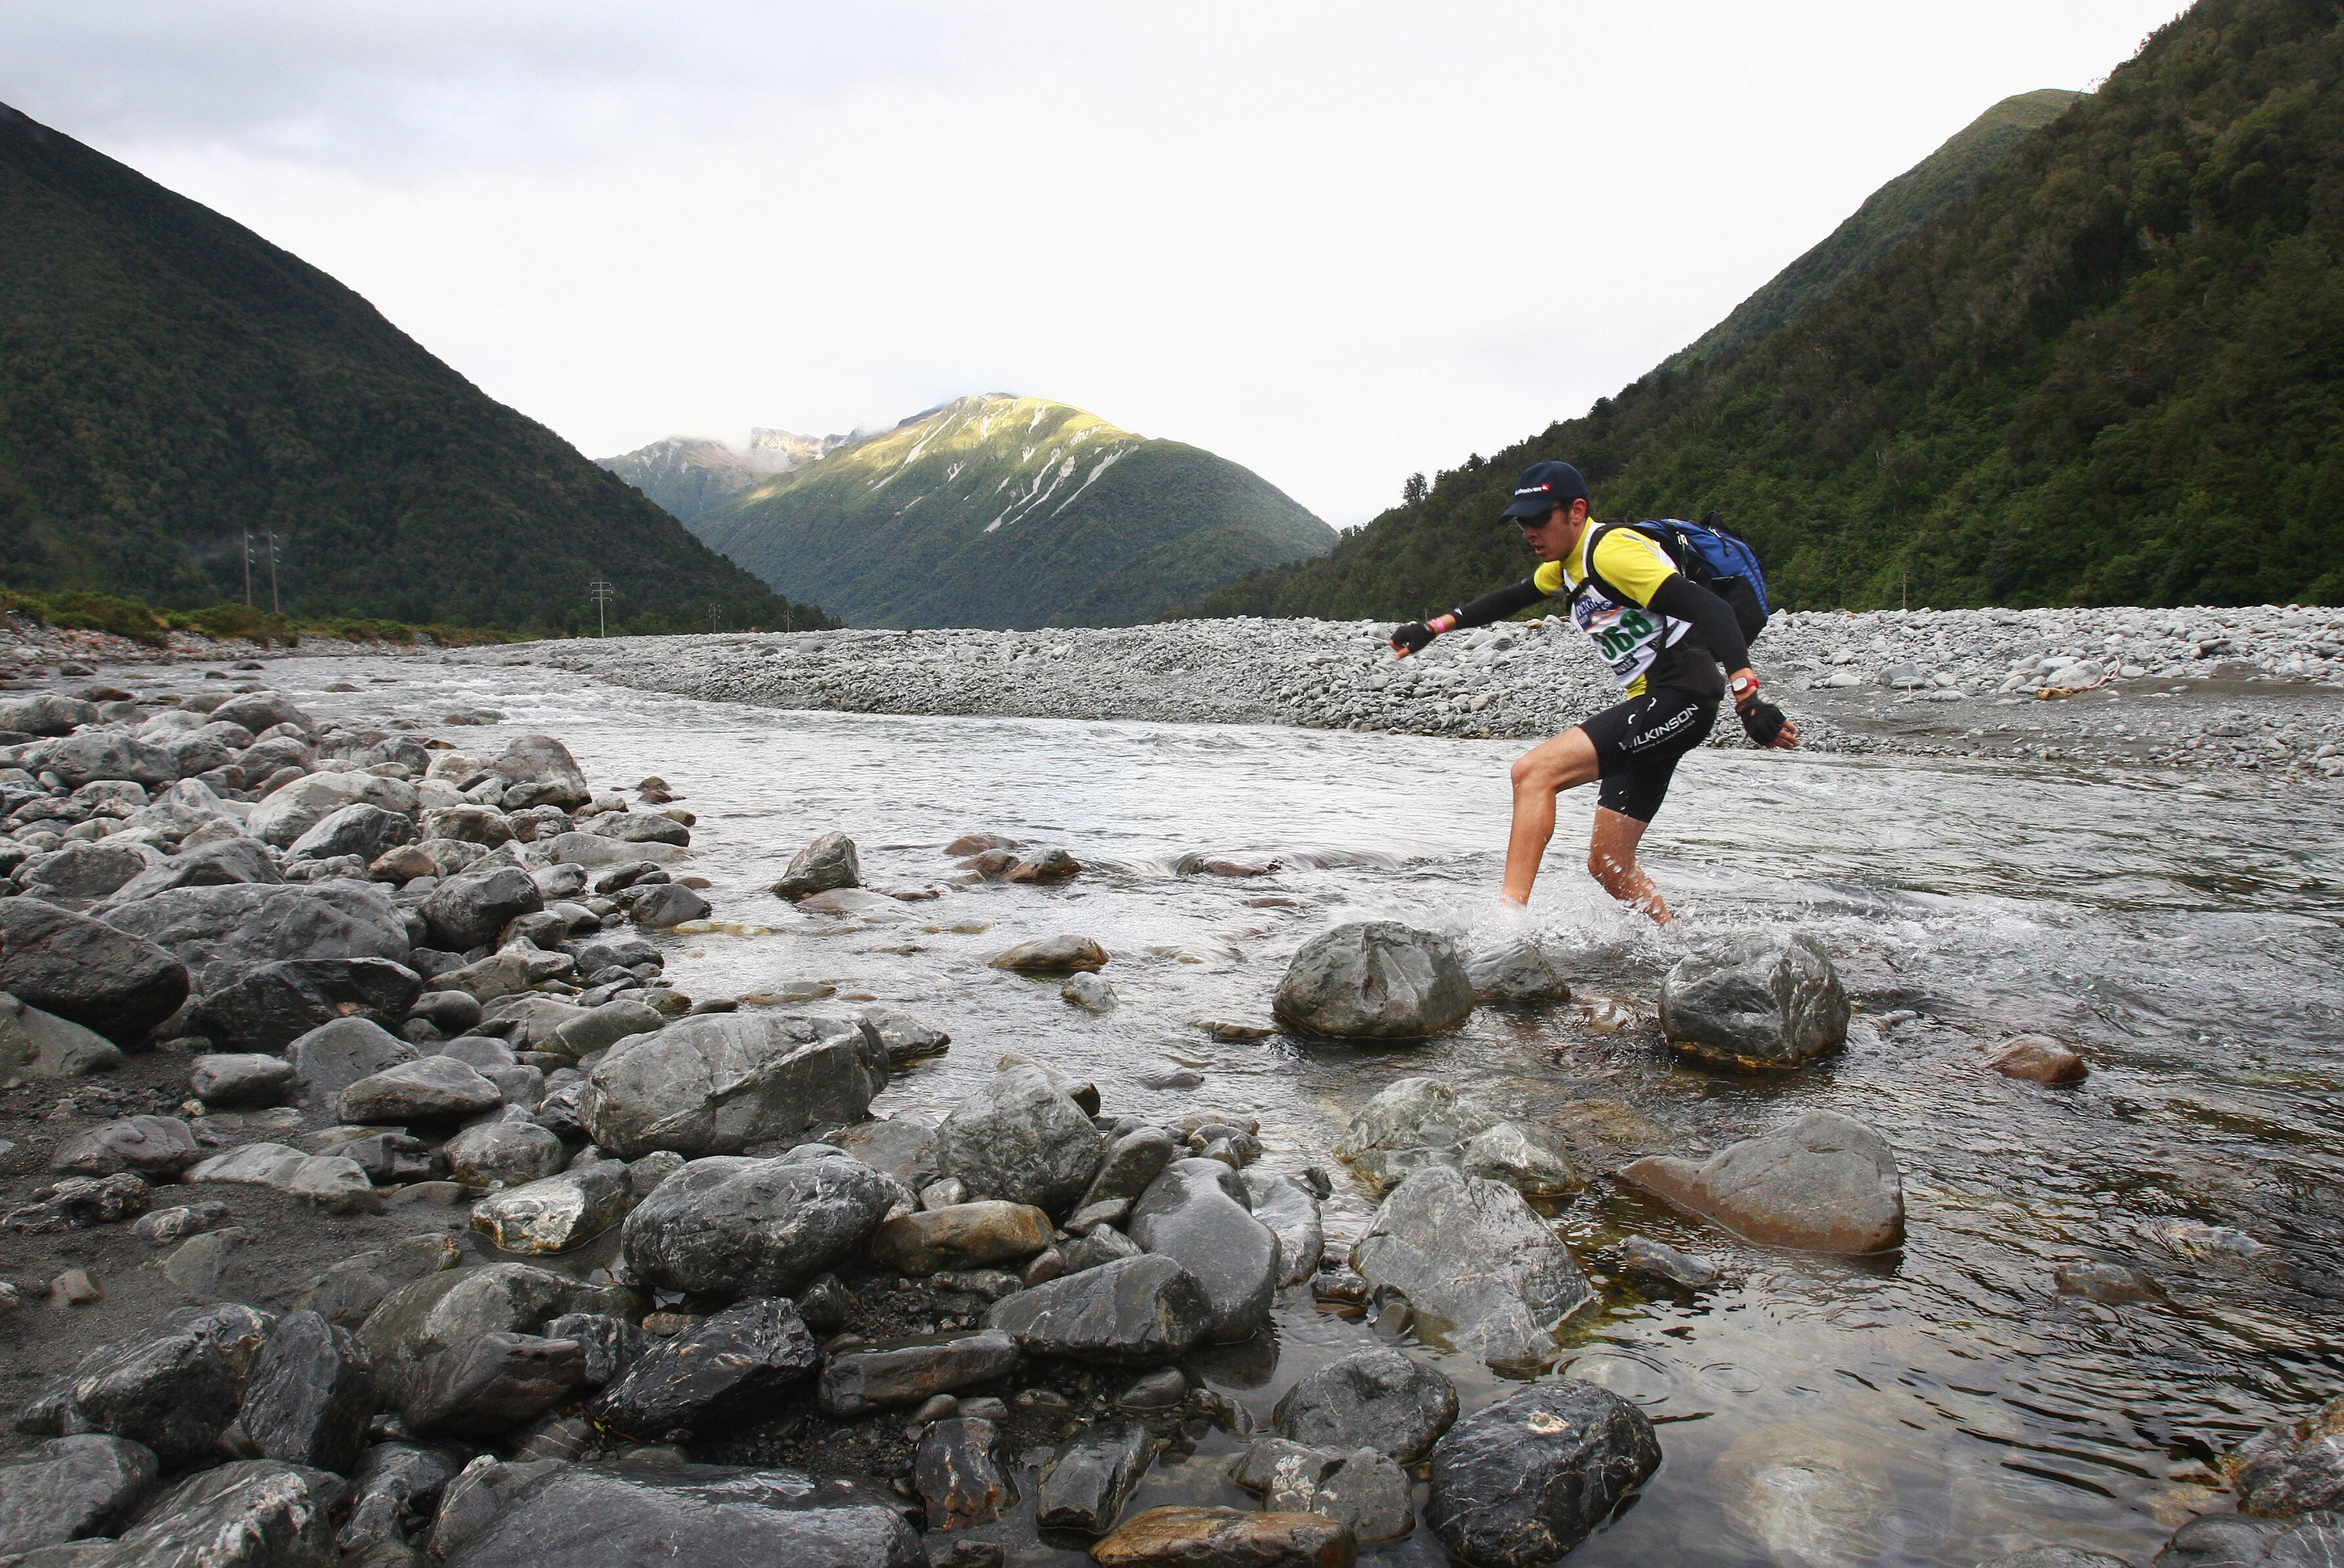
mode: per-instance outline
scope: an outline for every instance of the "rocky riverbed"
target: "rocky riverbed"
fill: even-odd
[[[466,659],[532,658],[640,689],[779,707],[855,712],[1290,724],[1458,736],[1544,737],[1616,700],[1616,690],[1574,627],[1551,617],[1446,636],[1417,658],[1395,660],[1386,644],[1389,623],[1229,620],[1106,630],[877,632],[570,642],[459,655]],[[1791,612],[1776,616],[1753,648],[1753,661],[1813,749],[1827,753],[2033,758],[2335,776],[2344,766],[2344,617],[2334,609],[2267,606],[2243,609]],[[1720,724],[1712,746],[1747,744],[1731,722]]]
[[[2323,1488],[2324,1415],[2241,1454],[2236,1492],[2212,1462],[2322,1390],[2325,1069],[2286,1042],[2336,1037],[2333,1014],[2272,982],[2327,962],[2329,839],[2279,840],[2222,778],[2118,792],[2026,774],[1715,756],[1694,772],[1763,769],[1794,842],[1735,804],[1664,864],[1699,919],[1727,927],[1770,877],[1753,926],[1812,928],[1842,971],[1844,1042],[1803,1010],[1766,1045],[1681,1023],[1672,1049],[1650,1006],[1682,957],[1562,897],[1527,944],[1454,918],[1453,885],[1487,879],[1490,825],[1460,784],[1370,824],[1372,803],[1430,767],[1502,778],[1503,747],[1394,737],[801,714],[642,698],[508,658],[272,670],[290,693],[186,673],[10,715],[76,732],[20,742],[0,955],[23,1081],[0,1094],[7,1258],[12,1497],[53,1496],[89,1562],[139,1562],[251,1522],[278,1562],[368,1561],[608,1561],[614,1532],[693,1529],[845,1562],[1433,1560],[1573,1559],[1963,1563],[2058,1540],[2147,1554],[2194,1512],[2264,1553],[2300,1551]],[[1331,1040],[1375,964],[1425,975],[1421,1041]],[[1975,846],[1938,883],[1925,834],[1991,798],[2008,810],[2015,874],[1980,901]],[[2107,908],[2010,918],[2056,824],[2067,867],[2118,883]],[[2207,932],[2137,921],[2150,863],[2183,880],[2232,855]],[[1760,1175],[1814,1167],[1836,1200],[1770,1208]],[[2111,860],[2168,797],[2189,842]],[[2013,1464],[1961,1461],[1963,1432],[1994,1433]],[[1889,855],[1906,867],[1862,892],[1833,880]],[[103,963],[36,961],[73,942],[109,944]],[[1456,977],[1426,926],[1458,931]]]

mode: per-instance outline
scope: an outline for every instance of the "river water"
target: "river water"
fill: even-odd
[[[661,774],[697,814],[694,865],[727,931],[667,937],[668,972],[688,993],[730,996],[803,979],[902,1008],[952,1032],[951,1054],[901,1076],[874,1109],[937,1116],[1014,1049],[1096,1080],[1110,1113],[1252,1112],[1275,1168],[1329,1167],[1330,1251],[1366,1227],[1374,1200],[1325,1150],[1354,1108],[1395,1077],[1425,1073],[1473,1087],[1513,1114],[1612,1139],[1605,1157],[1713,1149],[1811,1106],[1843,1110],[1879,1128],[1902,1164],[1911,1239],[1894,1257],[1844,1261],[1749,1248],[1603,1180],[1557,1216],[1603,1297],[1574,1319],[1560,1366],[1637,1401],[1661,1424],[1663,1469],[1573,1564],[1972,1564],[2029,1544],[2064,1542],[2144,1560],[2193,1511],[2227,1509],[2206,1462],[2248,1432],[2344,1390],[2337,1120],[2344,1101],[2344,787],[2267,792],[2251,775],[2079,774],[2050,766],[1694,753],[1646,845],[1646,859],[1682,922],[1667,935],[1619,914],[1578,869],[1591,800],[1570,798],[1532,916],[1571,963],[1578,1002],[1538,1014],[1485,1011],[1448,1038],[1399,1048],[1215,1043],[1199,1019],[1259,1023],[1291,951],[1330,923],[1386,916],[1473,936],[1489,921],[1507,822],[1506,764],[1518,744],[1284,729],[771,712],[606,687],[498,655],[453,663],[288,660],[269,676],[321,716],[419,719],[467,752],[530,729],[562,737],[601,789]],[[1690,936],[1760,924],[1797,926],[1825,943],[1861,1009],[1848,1052],[1797,1077],[1753,1081],[1675,1066],[1650,1020],[1659,979]],[[1377,1333],[1295,1294],[1279,1308],[1278,1343],[1216,1358],[1207,1375],[1260,1421],[1298,1373]],[[834,828],[856,839],[869,885],[946,888],[878,922],[803,916],[763,892],[806,840]],[[1066,931],[1099,939],[1121,1007],[1096,1018],[984,960],[1014,942]],[[1090,869],[1062,889],[952,885],[944,844],[973,830],[1067,847]],[[1694,1300],[1643,1300],[1602,1269],[1603,1248],[1638,1231],[1718,1261],[1728,1282]],[[2073,1089],[2008,1081],[1979,1067],[1980,1046],[2018,1029],[2049,1032],[2086,1051],[2094,1075]],[[2080,1259],[2127,1262],[2160,1280],[2166,1300],[2114,1309],[2055,1294],[2053,1269]],[[1214,1433],[1187,1463],[1158,1467],[1136,1502],[1252,1501],[1217,1479],[1237,1440]],[[1178,874],[1186,856],[1275,856],[1283,867],[1258,879]],[[2192,1259],[2174,1220],[2232,1227],[2259,1246]],[[1465,1358],[1436,1356],[1472,1408],[1509,1388]],[[1443,1557],[1423,1529],[1364,1558],[1432,1564]],[[467,707],[502,713],[490,729],[438,727]],[[1141,1078],[1184,1067],[1203,1085],[1154,1091]]]

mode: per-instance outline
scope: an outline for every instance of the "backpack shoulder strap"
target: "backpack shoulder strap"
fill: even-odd
[[[1599,588],[1616,603],[1633,603],[1631,599],[1599,573],[1595,565],[1596,551],[1605,538],[1613,531],[1623,528],[1659,545],[1664,553],[1682,572],[1682,564],[1677,561],[1677,553],[1667,541],[1656,537],[1654,530],[1642,525],[1614,522],[1598,525],[1587,541],[1583,553],[1588,573],[1579,588],[1572,591],[1571,598],[1575,601],[1578,593],[1590,584]]]

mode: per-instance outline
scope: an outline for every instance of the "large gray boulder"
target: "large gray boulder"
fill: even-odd
[[[420,908],[436,947],[458,953],[495,943],[507,925],[520,916],[542,911],[546,904],[542,894],[529,873],[515,865],[494,865],[466,872],[447,880],[427,896]]]
[[[203,996],[188,1012],[187,1028],[230,1052],[273,1052],[282,1050],[295,1039],[339,1018],[365,1018],[393,1027],[403,1020],[421,988],[420,976],[404,966],[385,958],[286,960],[258,966],[225,987]]]
[[[352,855],[369,863],[391,848],[417,841],[415,819],[370,804],[358,803],[331,812],[297,838],[288,848],[288,860],[326,859]]]
[[[1438,1033],[1464,1021],[1475,1005],[1474,990],[1456,947],[1447,937],[1386,920],[1344,925],[1310,940],[1296,954],[1273,999],[1273,1012],[1281,1023],[1299,1032],[1330,1037],[1416,1038]]]
[[[1428,1522],[1447,1550],[1476,1568],[1535,1568],[1563,1557],[1609,1518],[1622,1500],[1658,1469],[1662,1454],[1651,1421],[1633,1406],[1593,1384],[1566,1379],[1538,1383],[1458,1421],[1434,1449]]]
[[[1311,1447],[1345,1450],[1369,1447],[1403,1464],[1414,1463],[1456,1420],[1460,1405],[1454,1387],[1442,1372],[1387,1346],[1355,1352],[1306,1374],[1279,1400],[1271,1415],[1273,1429],[1281,1436]]]
[[[51,901],[71,900],[78,904],[106,897],[149,869],[149,857],[159,854],[143,845],[124,842],[70,841],[53,852],[36,855],[18,868],[15,880],[27,895]]]
[[[91,1127],[60,1143],[49,1160],[49,1169],[65,1175],[100,1178],[127,1171],[155,1182],[170,1182],[203,1159],[206,1152],[185,1120],[151,1115],[116,1118]]]
[[[46,766],[73,788],[101,780],[123,780],[151,787],[173,784],[181,776],[177,762],[168,751],[124,734],[101,732],[85,732],[66,739],[50,752]]]
[[[158,1498],[107,1553],[76,1568],[322,1568],[335,1560],[331,1522],[350,1492],[343,1479],[325,1471],[271,1459],[233,1462],[186,1478]]]
[[[210,713],[213,723],[237,724],[257,736],[283,723],[314,737],[319,726],[308,713],[278,691],[268,689],[233,695]]]
[[[0,992],[0,1084],[11,1084],[24,1077],[59,1078],[79,1077],[110,1068],[123,1061],[123,1053],[114,1044],[90,1029],[25,1005],[16,997]]]
[[[656,1288],[729,1298],[793,1295],[802,1285],[854,1257],[903,1196],[902,1188],[865,1165],[827,1146],[808,1146],[774,1160],[721,1156],[693,1160],[659,1185],[629,1217],[622,1231],[622,1252],[634,1277]]]
[[[1090,1184],[1103,1156],[1102,1137],[1085,1113],[1040,1067],[1020,1064],[999,1070],[990,1084],[955,1107],[936,1129],[935,1156],[938,1173],[962,1180],[971,1199],[993,1199],[1034,1206],[1056,1217],[1066,1213]]]
[[[788,1143],[820,1128],[860,1121],[888,1077],[884,1052],[853,1024],[733,1012],[683,1018],[658,1031],[621,1039],[591,1070],[580,1110],[598,1146],[627,1159],[663,1148],[692,1157],[738,1153],[753,1145]]]
[[[587,804],[592,794],[584,774],[561,742],[546,735],[524,735],[511,742],[504,754],[491,763],[489,769],[504,781],[506,808],[517,811],[530,805],[552,804],[567,809]]]
[[[1408,1178],[1384,1200],[1369,1228],[1352,1249],[1351,1265],[1370,1285],[1403,1297],[1420,1337],[1479,1357],[1500,1369],[1535,1367],[1552,1361],[1562,1320],[1594,1300],[1589,1283],[1558,1236],[1512,1188],[1437,1165]]]
[[[485,1234],[500,1251],[551,1255],[569,1250],[598,1236],[623,1216],[632,1198],[627,1166],[616,1160],[600,1160],[508,1188],[485,1198],[472,1208],[472,1228]]]
[[[0,900],[0,990],[35,1009],[81,1026],[119,1044],[135,1044],[180,1007],[189,990],[189,970],[170,951],[139,936],[30,897]]]
[[[418,1059],[416,1047],[367,1018],[343,1018],[331,1021],[297,1038],[287,1047],[287,1056],[294,1068],[299,1098],[307,1105],[330,1104],[348,1086],[401,1063]]]
[[[688,1432],[755,1406],[773,1404],[808,1380],[823,1360],[792,1301],[775,1296],[740,1301],[646,1349],[605,1389],[594,1407],[594,1418],[620,1431],[662,1436],[679,1431]]]
[[[902,1513],[792,1471],[637,1462],[561,1465],[516,1492],[511,1502],[446,1559],[447,1568],[613,1568],[614,1563],[772,1563],[822,1568],[927,1568],[929,1554]]]
[[[1621,1177],[1753,1242],[1818,1251],[1860,1254],[1894,1249],[1904,1240],[1904,1211],[1898,1165],[1885,1141],[1867,1125],[1834,1112],[1811,1109],[1768,1134],[1737,1142],[1703,1162],[1657,1155],[1634,1161],[1620,1171]]]
[[[420,1364],[430,1356],[470,1343],[485,1333],[535,1334],[551,1319],[570,1312],[603,1313],[636,1320],[645,1305],[630,1291],[520,1263],[496,1263],[429,1273],[391,1291],[365,1319],[358,1337],[371,1357],[379,1392],[387,1405],[403,1402]]]
[[[80,725],[98,723],[96,704],[52,693],[43,693],[26,697],[0,699],[0,729],[40,736],[66,736]]]
[[[351,804],[369,804],[413,819],[419,806],[416,788],[404,782],[356,772],[312,773],[281,786],[258,804],[247,820],[247,831],[256,837],[280,847],[288,847],[331,814]]]
[[[470,1066],[450,1057],[433,1056],[400,1063],[349,1084],[335,1098],[336,1116],[346,1124],[405,1126],[411,1123],[452,1120],[498,1109],[504,1101],[497,1085]]]
[[[0,1460],[0,1557],[89,1537],[110,1534],[129,1518],[157,1478],[157,1460],[144,1445],[109,1435],[87,1433],[45,1441],[31,1452]]]
[[[375,1388],[370,1358],[353,1335],[310,1310],[288,1311],[277,1320],[253,1364],[237,1421],[248,1437],[265,1457],[346,1473],[358,1461],[364,1447],[368,1422],[374,1411]]]
[[[1247,1207],[1245,1185],[1237,1171],[1217,1159],[1190,1158],[1173,1161],[1150,1185],[1135,1206],[1126,1233],[1147,1252],[1172,1258],[1204,1285],[1213,1311],[1204,1337],[1210,1342],[1236,1342],[1248,1339],[1267,1325],[1269,1309],[1283,1273],[1281,1245],[1276,1233],[1255,1218]]]
[[[72,1374],[34,1400],[17,1420],[18,1430],[36,1435],[66,1436],[102,1431],[141,1443],[171,1469],[210,1457],[222,1432],[235,1418],[254,1363],[274,1320],[269,1315],[240,1304],[222,1303],[169,1310],[152,1324],[86,1353]]]
[[[1241,1173],[1253,1217],[1278,1235],[1282,1256],[1280,1286],[1299,1283],[1317,1272],[1325,1247],[1319,1200],[1299,1181],[1288,1175],[1254,1167]]]
[[[1672,966],[1661,986],[1660,1017],[1663,1033],[1678,1053],[1703,1062],[1741,1068],[1779,1070],[1795,1067],[1844,1044],[1851,1013],[1845,991],[1824,946],[1811,936],[1767,930],[1734,934],[1708,941]]]
[[[1026,1354],[1123,1366],[1148,1366],[1174,1361],[1201,1339],[1215,1317],[1212,1303],[1202,1282],[1168,1256],[1143,1254],[1066,1276],[1012,1294],[995,1304],[986,1314],[985,1326],[1015,1335]]]
[[[1502,1118],[1492,1108],[1438,1079],[1410,1076],[1385,1087],[1357,1114],[1333,1148],[1338,1157],[1353,1165],[1380,1194],[1411,1175],[1433,1165],[1448,1165],[1538,1196],[1558,1196],[1579,1190],[1585,1184],[1562,1144],[1548,1133]]]
[[[581,829],[591,835],[629,844],[657,843],[681,846],[690,845],[691,832],[682,822],[659,814],[620,811],[603,813],[585,819]]]
[[[794,856],[782,879],[771,889],[775,895],[793,901],[823,892],[862,885],[858,855],[854,842],[842,833],[823,834]]]
[[[117,905],[179,888],[241,884],[278,885],[285,880],[259,840],[240,835],[202,845],[146,868],[116,889],[109,902]]]
[[[372,885],[338,880],[308,885],[187,886],[126,903],[117,899],[101,913],[106,926],[159,946],[186,966],[197,990],[207,995],[224,989],[254,967],[281,960],[384,958],[403,965],[411,951],[404,918],[387,890]]]

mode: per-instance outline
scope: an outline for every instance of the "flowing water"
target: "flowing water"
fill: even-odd
[[[2344,790],[2324,785],[2271,794],[2253,777],[2084,776],[2046,767],[1695,753],[1645,855],[1683,923],[1667,935],[1618,914],[1577,868],[1591,801],[1570,798],[1532,915],[1571,961],[1578,1002],[1538,1014],[1485,1011],[1451,1037],[1399,1048],[1215,1043],[1199,1019],[1261,1024],[1288,956],[1329,924],[1382,916],[1466,933],[1487,917],[1503,850],[1510,744],[1332,732],[769,712],[614,689],[493,657],[485,663],[288,661],[270,675],[321,715],[429,720],[473,705],[505,715],[498,728],[432,730],[470,752],[527,728],[563,737],[601,789],[660,774],[697,814],[695,858],[725,932],[667,937],[669,973],[688,993],[732,995],[803,979],[900,1007],[952,1032],[951,1054],[901,1076],[874,1109],[939,1115],[1014,1049],[1096,1080],[1110,1113],[1252,1112],[1274,1168],[1331,1169],[1330,1250],[1364,1229],[1374,1201],[1325,1151],[1353,1109],[1397,1077],[1429,1073],[1479,1090],[1515,1115],[1604,1133],[1624,1151],[1713,1149],[1810,1106],[1843,1110],[1879,1128],[1902,1164],[1911,1239],[1894,1257],[1845,1261],[1749,1248],[1603,1180],[1557,1216],[1603,1297],[1572,1320],[1560,1365],[1637,1401],[1658,1421],[1666,1462],[1635,1502],[1571,1557],[1574,1564],[1971,1564],[2038,1542],[2090,1545],[2143,1561],[2190,1512],[2227,1508],[2206,1462],[2252,1430],[2344,1390],[2336,1119],[2344,1101]],[[1659,980],[1688,936],[1753,925],[1794,925],[1824,941],[1862,1010],[1846,1054],[1793,1077],[1753,1081],[1675,1066],[1649,1020]],[[1278,1339],[1204,1363],[1209,1379],[1261,1421],[1296,1375],[1378,1333],[1295,1294],[1279,1309]],[[854,837],[872,887],[945,887],[875,922],[805,916],[763,893],[798,846],[831,828]],[[984,961],[1013,942],[1065,931],[1099,939],[1121,1007],[1097,1018]],[[944,844],[973,830],[1067,847],[1091,869],[1061,889],[953,885]],[[1604,1247],[1637,1230],[1715,1259],[1727,1283],[1694,1300],[1643,1300],[1603,1270]],[[1980,1045],[2023,1029],[2076,1042],[2094,1066],[2084,1086],[2051,1089],[1982,1071]],[[2160,1280],[2165,1300],[2114,1309],[2055,1294],[2054,1267],[2080,1259],[2127,1262]],[[1158,1467],[1137,1502],[1252,1502],[1218,1479],[1237,1440],[1213,1433],[1186,1463]],[[1201,854],[1278,858],[1268,877],[1178,875]],[[1471,1408],[1509,1387],[1465,1358],[1438,1356]],[[1432,1563],[1442,1555],[1423,1529],[1368,1560]],[[2260,1248],[2210,1250],[2176,1220],[2234,1228]],[[1184,1067],[1201,1087],[1152,1091],[1141,1078]]]

